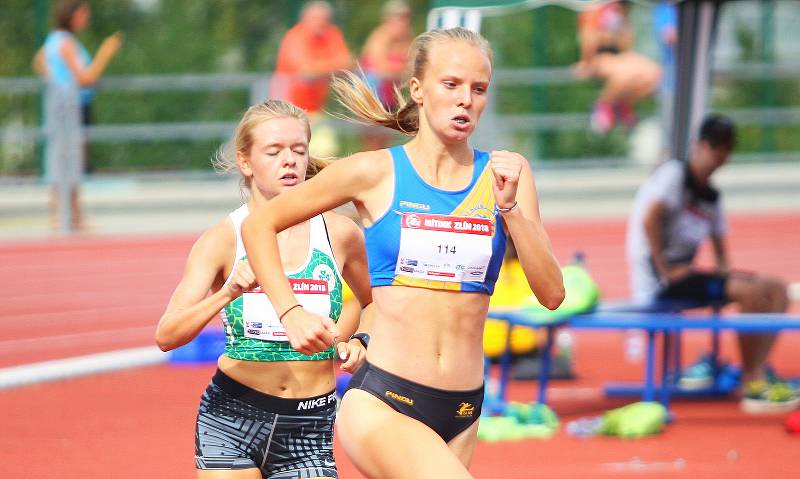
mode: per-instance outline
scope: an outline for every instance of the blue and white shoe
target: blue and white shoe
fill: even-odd
[[[694,363],[683,370],[677,384],[683,389],[691,391],[705,389],[713,387],[715,379],[714,375],[715,371],[715,365],[712,363],[710,355],[707,354],[702,356]],[[721,364],[717,364],[716,371],[723,367]]]

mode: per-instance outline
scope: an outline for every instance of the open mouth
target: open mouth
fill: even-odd
[[[454,117],[453,116],[452,121],[458,126],[465,127],[469,125],[470,121],[470,120],[469,116],[465,115],[458,115]]]
[[[299,178],[297,174],[292,172],[290,172],[285,174],[280,177],[280,180],[282,184],[287,184],[291,185],[296,184]]]

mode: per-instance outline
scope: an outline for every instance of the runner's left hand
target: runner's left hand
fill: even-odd
[[[490,152],[490,164],[494,177],[493,190],[496,206],[503,208],[508,208],[512,206],[516,200],[516,194],[523,163],[527,160],[520,154],[503,150]]]
[[[356,339],[352,339],[346,342],[342,341],[337,343],[336,348],[339,359],[343,361],[339,368],[342,370],[353,374],[363,363],[366,358],[366,350],[360,340]]]

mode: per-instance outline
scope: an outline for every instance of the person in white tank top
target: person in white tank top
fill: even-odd
[[[287,311],[276,311],[261,290],[247,260],[240,233],[241,223],[253,208],[294,187],[326,165],[308,154],[310,129],[305,112],[287,102],[269,100],[247,110],[229,144],[217,157],[215,166],[224,169],[238,168],[251,195],[248,202],[201,235],[192,248],[183,274],[157,326],[155,342],[166,352],[189,342],[225,307],[224,321],[229,340],[225,352],[218,360],[218,370],[203,396],[197,422],[195,456],[198,477],[338,477],[333,456],[333,423],[336,408],[333,357],[341,359],[340,369],[353,373],[366,358],[364,334],[352,337],[359,325],[359,313],[342,315],[342,278],[346,281],[363,309],[372,303],[363,234],[351,219],[328,211],[287,229],[277,239],[283,269],[290,281],[297,281],[299,306],[327,316],[325,326],[335,346],[315,355],[303,355],[286,342],[281,322]]]

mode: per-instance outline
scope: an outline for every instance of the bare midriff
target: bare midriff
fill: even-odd
[[[376,312],[370,330],[371,338],[367,356],[369,362],[402,378],[431,387],[453,391],[479,388],[483,381],[483,330],[490,297],[482,293],[468,293],[399,286],[387,286],[372,289]]]
[[[333,371],[333,365],[331,360],[306,361],[278,361],[274,362],[244,361],[235,359],[222,355],[217,362],[220,370],[233,379],[251,388],[270,395],[283,398],[304,398],[316,396],[328,393],[335,388],[335,381]]]

